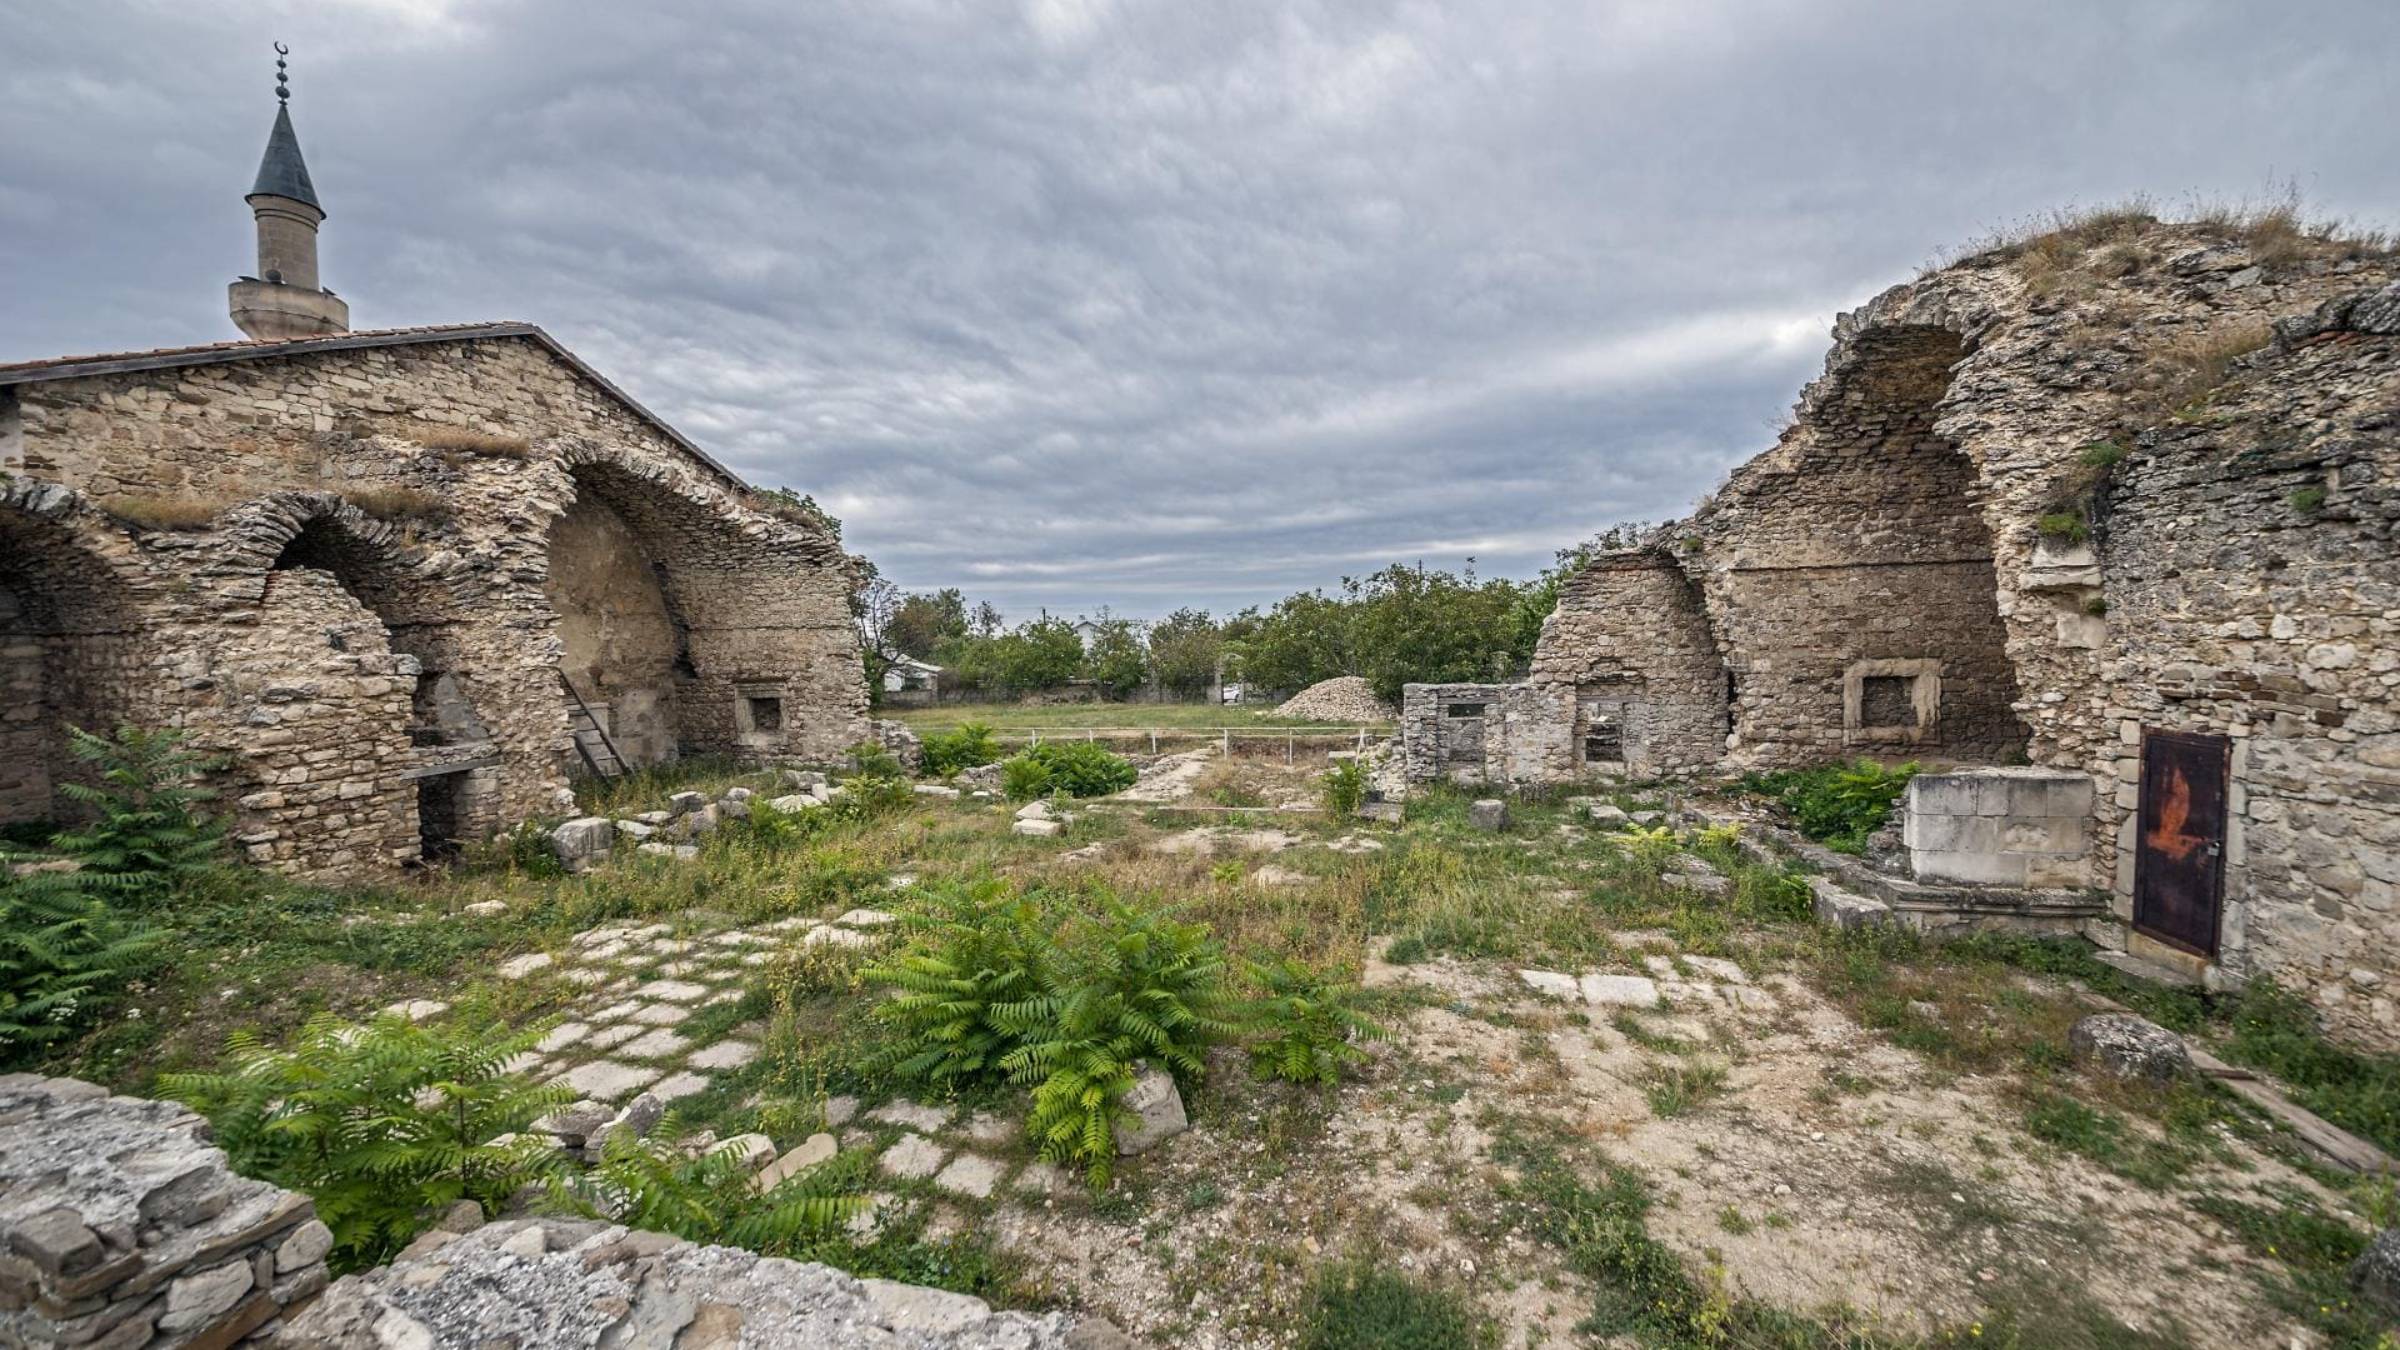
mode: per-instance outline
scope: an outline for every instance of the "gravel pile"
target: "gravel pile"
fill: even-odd
[[[1397,713],[1375,697],[1367,680],[1361,677],[1338,677],[1316,683],[1276,708],[1276,715],[1328,722],[1350,723],[1392,721]]]

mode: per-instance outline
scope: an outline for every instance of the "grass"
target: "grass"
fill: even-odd
[[[1306,1350],[1467,1350],[1497,1344],[1497,1332],[1458,1292],[1414,1281],[1383,1265],[1362,1264],[1334,1268],[1321,1275],[1312,1291],[1307,1321],[1298,1343]]]
[[[345,500],[369,517],[381,521],[437,521],[450,516],[450,508],[439,496],[422,490],[399,487],[350,489],[342,494]]]
[[[1311,720],[1278,718],[1265,706],[1223,706],[1205,703],[1113,703],[1027,704],[995,703],[945,703],[929,707],[882,708],[878,715],[902,721],[917,731],[946,729],[964,722],[980,722],[1001,732],[1092,728],[1134,730],[1164,729],[1273,728],[1331,725]]]
[[[169,532],[206,530],[233,503],[233,499],[215,497],[117,494],[99,498],[96,504],[110,517],[140,529]]]

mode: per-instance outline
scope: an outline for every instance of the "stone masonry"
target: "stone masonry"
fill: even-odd
[[[34,1346],[215,1347],[272,1341],[284,1313],[326,1289],[332,1237],[306,1197],[232,1173],[201,1118],[177,1104],[112,1096],[95,1084],[15,1073],[0,1078],[0,1344]]]
[[[635,764],[701,751],[827,762],[868,734],[862,673],[847,615],[848,562],[828,529],[768,512],[741,482],[527,324],[367,333],[0,366],[0,689],[0,819],[58,813],[62,722],[180,724],[201,747],[224,753],[241,846],[258,862],[303,875],[371,874],[512,820],[557,810],[578,756],[562,674]]]
[[[1483,686],[1488,708],[1519,708],[1474,771],[1423,701],[1402,728],[1411,777],[1562,783],[1594,774],[1779,768],[1863,755],[1943,766],[2030,764],[2055,776],[2059,798],[2091,796],[2078,845],[2047,815],[2040,849],[1974,849],[2001,881],[2024,868],[2115,895],[2110,942],[2127,940],[2228,983],[2268,974],[2309,994],[2335,1030],[2371,1045],[2400,1046],[2400,810],[2395,694],[2400,668],[2389,628],[2400,603],[2387,484],[2400,475],[2399,265],[2389,252],[2215,226],[2132,221],[1988,251],[1886,292],[1837,320],[1832,351],[1777,446],[1740,467],[1696,512],[1565,589],[1523,686]],[[2229,770],[2220,895],[2210,940],[2162,948],[2145,936],[2136,859],[2146,741],[2164,731],[2223,738]],[[1986,830],[1932,811],[1910,827],[1926,840]],[[1626,581],[1674,566],[1690,589]],[[1915,848],[1940,881],[1959,880],[1937,857],[1962,850]],[[1680,730],[1669,739],[1640,729],[1669,706]],[[1661,743],[1696,751],[1643,755]]]

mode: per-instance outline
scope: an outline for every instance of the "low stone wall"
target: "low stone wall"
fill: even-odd
[[[1107,1323],[1060,1313],[997,1312],[971,1296],[877,1280],[859,1280],[824,1265],[788,1261],[593,1221],[505,1220],[463,1234],[429,1232],[389,1266],[344,1278],[290,1325],[277,1344],[301,1350],[385,1350],[389,1347],[522,1347],[674,1346],[684,1350],[814,1350],[835,1346],[930,1350],[1131,1350],[1132,1343]]]
[[[1400,740],[1410,782],[1452,781],[1469,785],[1509,785],[1549,781],[1546,766],[1563,761],[1573,727],[1570,719],[1560,716],[1550,691],[1524,683],[1496,684],[1408,684],[1403,689]]]
[[[2045,888],[2089,885],[2089,825],[2096,789],[2089,775],[2064,771],[2024,767],[1980,769],[1916,776],[1909,782],[1904,801],[1903,835],[1913,875],[1920,881]]]
[[[209,1145],[206,1121],[178,1104],[113,1096],[91,1083],[20,1074],[0,1077],[0,1345],[115,1347],[217,1347],[272,1340],[285,1310],[325,1289],[332,1234],[315,1216],[309,1198],[231,1173],[224,1152]]]

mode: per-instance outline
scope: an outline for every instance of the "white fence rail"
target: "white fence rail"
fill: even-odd
[[[1316,726],[1116,727],[1055,727],[994,729],[994,739],[1006,743],[1037,744],[1043,741],[1076,740],[1096,742],[1106,740],[1146,740],[1151,754],[1159,754],[1161,743],[1216,741],[1229,759],[1237,742],[1283,742],[1286,763],[1294,761],[1299,741],[1321,742],[1335,739],[1353,741],[1356,751],[1364,752],[1371,742],[1391,733],[1389,725],[1341,724]]]

